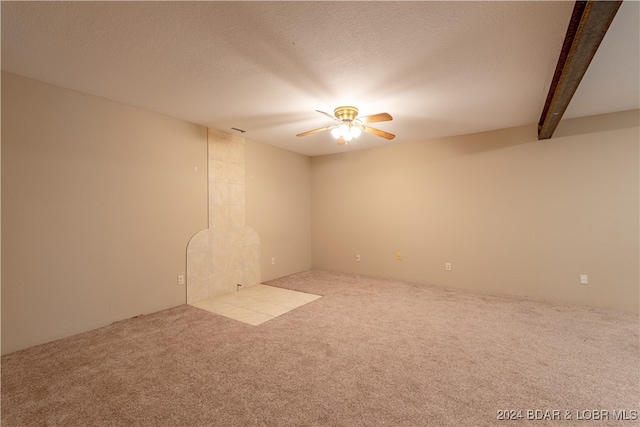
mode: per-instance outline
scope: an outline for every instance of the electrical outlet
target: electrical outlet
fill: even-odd
[[[452,266],[450,262],[446,262],[445,265],[445,269],[446,271],[450,271],[452,270]]]
[[[356,254],[355,259],[358,263],[360,260],[361,259],[359,254]]]
[[[588,283],[588,275],[584,274],[581,274],[580,277],[580,284],[585,285],[589,284]]]
[[[184,285],[185,283],[185,279],[184,275],[179,275],[178,278],[177,285],[180,286]]]
[[[271,260],[271,264],[274,265],[276,264],[276,258],[272,258]]]

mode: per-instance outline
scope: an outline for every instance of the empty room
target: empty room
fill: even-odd
[[[640,426],[640,2],[626,1],[421,1],[1,2],[1,426],[452,426]]]

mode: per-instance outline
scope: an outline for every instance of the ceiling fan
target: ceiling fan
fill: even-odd
[[[389,140],[395,138],[395,135],[384,131],[367,126],[364,124],[388,121],[392,121],[392,116],[387,113],[381,113],[362,117],[358,117],[358,109],[350,106],[344,106],[334,109],[334,116],[319,110],[316,111],[339,123],[334,125],[312,130],[296,135],[300,137],[331,129],[332,136],[337,140],[339,145],[344,145],[353,139],[358,137],[363,131]]]

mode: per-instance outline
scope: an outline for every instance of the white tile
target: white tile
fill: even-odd
[[[227,309],[227,308],[218,307],[209,311],[237,320],[239,320],[252,315],[256,314],[255,312],[238,307],[232,307]]]
[[[311,302],[321,297],[322,296],[311,294],[302,293],[304,294],[300,295],[299,295],[294,298],[305,303]]]
[[[246,300],[246,298],[241,295],[237,295],[242,291],[238,291],[238,292],[229,293],[218,297],[216,299],[222,302],[223,302],[237,306]]]
[[[263,310],[273,306],[274,304],[270,304],[266,302],[261,301],[251,299],[253,300],[247,300],[239,304],[238,306],[242,308],[256,312],[263,312]]]
[[[269,315],[275,317],[277,317],[288,312],[292,310],[291,308],[275,305],[277,304],[270,304],[259,310],[256,310],[261,313]]]
[[[261,313],[253,313],[253,314],[237,319],[245,323],[247,323],[256,326],[274,318],[275,317],[271,316]]]
[[[215,299],[211,299],[195,302],[190,304],[190,305],[209,311],[217,312],[220,311],[229,311],[237,307],[230,304],[225,303],[214,298]]]
[[[256,326],[278,316],[282,315],[311,301],[319,298],[321,296],[259,284],[234,292],[230,292],[205,301],[201,301],[192,305],[215,313]]]
[[[276,303],[276,305],[277,305],[285,307],[292,309],[297,308],[305,304],[305,302],[298,301],[298,300],[287,299],[283,299]]]

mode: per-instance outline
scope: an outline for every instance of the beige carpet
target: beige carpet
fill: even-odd
[[[103,328],[2,357],[2,426],[493,426],[610,426],[638,426],[639,420],[615,421],[615,417],[632,418],[638,414],[640,393],[638,315],[609,310],[498,297],[395,281],[316,271],[309,271],[272,281],[267,284],[324,296],[256,327],[186,305],[117,323]],[[537,414],[528,410],[558,411],[561,420],[527,420]],[[515,421],[497,421],[499,411],[512,410],[523,418]],[[608,419],[590,420],[576,418],[601,417],[604,409]]]

